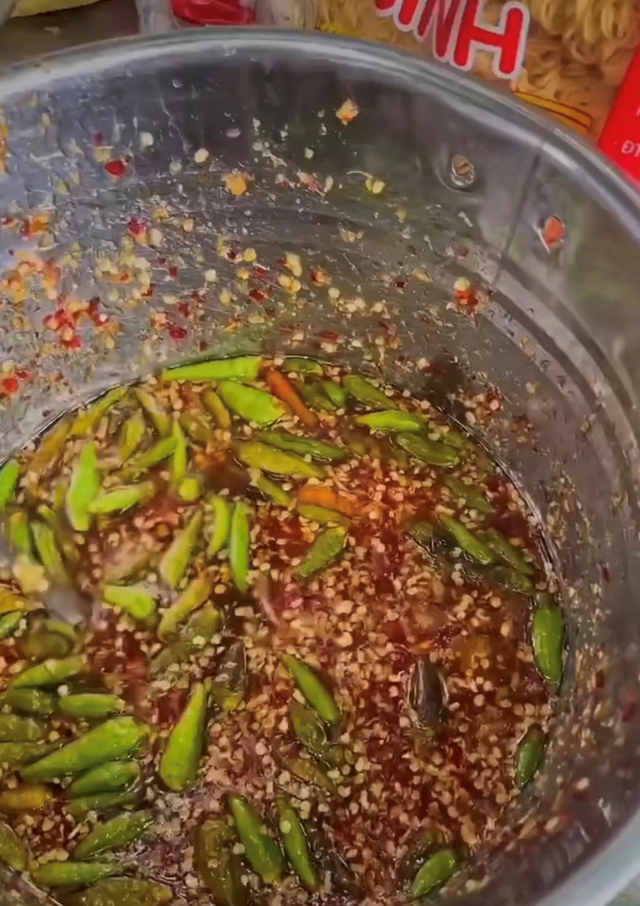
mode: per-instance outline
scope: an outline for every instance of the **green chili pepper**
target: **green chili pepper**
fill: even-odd
[[[324,392],[326,396],[333,404],[338,409],[345,409],[347,404],[347,394],[343,387],[339,384],[329,380],[319,382],[320,386]]]
[[[458,857],[453,849],[447,847],[436,852],[429,856],[416,875],[411,885],[410,892],[411,899],[417,899],[427,895],[431,891],[441,886],[454,874],[458,867]]]
[[[228,800],[231,813],[235,821],[237,833],[244,847],[247,858],[251,866],[266,884],[274,884],[280,881],[284,869],[282,856],[279,846],[268,830],[262,818],[253,806],[245,799],[236,795],[231,795]]]
[[[413,457],[428,464],[448,468],[454,468],[459,462],[459,456],[454,448],[411,433],[399,433],[396,438],[396,442]]]
[[[75,849],[73,854],[76,860],[82,861],[112,850],[124,847],[142,838],[149,838],[154,821],[152,813],[148,811],[137,811],[120,815],[104,823],[96,825],[92,831],[86,836],[82,840]]]
[[[72,631],[71,636],[59,628],[68,625],[57,621],[46,621],[37,628],[31,629],[20,638],[19,647],[22,656],[34,660],[59,659],[65,658],[71,654],[77,646],[78,642],[76,635]]]
[[[251,441],[237,443],[234,449],[239,460],[250,468],[260,469],[276,475],[301,479],[314,477],[321,478],[325,474],[323,469],[308,462],[304,459],[294,454],[281,451],[259,442]]]
[[[33,493],[40,481],[54,469],[63,454],[71,425],[70,419],[66,418],[58,422],[52,430],[48,431],[39,444],[26,469],[26,473],[29,490]]]
[[[433,525],[426,521],[421,520],[412,523],[407,526],[407,532],[412,539],[420,546],[430,551],[434,542],[435,532]]]
[[[279,821],[278,827],[285,852],[295,872],[305,887],[312,893],[318,891],[320,887],[320,879],[309,848],[304,827],[297,812],[287,797],[283,795],[278,795],[275,800]]]
[[[179,416],[179,422],[181,427],[191,439],[205,446],[216,439],[212,428],[208,420],[203,413],[196,411],[187,411]]]
[[[410,677],[407,699],[410,714],[415,724],[424,729],[428,729],[439,723],[443,712],[445,686],[440,672],[436,666],[426,659],[420,659],[413,666]]]
[[[175,899],[171,888],[163,884],[151,881],[125,878],[115,878],[102,881],[94,885],[87,890],[65,899],[66,906],[164,906]]]
[[[0,765],[6,766],[10,768],[20,767],[34,762],[40,759],[50,752],[54,751],[59,747],[59,743],[48,745],[39,743],[0,743]]]
[[[338,406],[334,403],[332,399],[325,394],[323,388],[318,384],[308,384],[303,382],[296,384],[296,390],[310,408],[319,412],[327,412],[332,413],[337,411]]]
[[[173,665],[179,663],[195,653],[199,652],[212,641],[213,637],[219,632],[222,624],[222,618],[220,612],[215,609],[212,604],[207,603],[192,615],[181,632],[178,640],[167,647],[154,658],[151,664],[151,670],[153,674],[161,673]]]
[[[296,700],[292,698],[289,704],[289,721],[295,737],[311,754],[322,759],[331,745],[325,726],[317,713]]]
[[[0,616],[0,640],[10,637],[16,632],[22,621],[24,615],[20,612],[13,612]]]
[[[532,581],[528,576],[517,570],[504,566],[497,566],[488,571],[486,578],[498,585],[501,588],[518,594],[527,595],[532,593],[534,587]]]
[[[407,412],[393,409],[370,413],[366,415],[356,418],[356,423],[376,431],[396,433],[405,432],[419,432],[425,430],[425,423],[423,417]]]
[[[206,501],[206,507],[208,511],[212,512],[213,518],[213,524],[208,526],[211,532],[207,553],[210,558],[216,555],[227,543],[229,535],[231,520],[232,506],[226,498],[214,495],[210,495]]]
[[[324,768],[315,761],[307,758],[294,757],[283,760],[283,766],[290,773],[307,784],[318,787],[331,795],[335,795],[338,791],[336,785]]]
[[[249,586],[250,552],[250,531],[248,515],[250,511],[246,504],[239,502],[234,506],[231,518],[229,537],[229,560],[232,578],[237,589],[242,593],[246,592]]]
[[[0,812],[7,814],[18,814],[24,812],[35,812],[42,811],[50,805],[53,799],[53,793],[48,787],[38,784],[26,784],[10,789],[6,789],[0,792]]]
[[[445,477],[445,485],[457,499],[463,499],[471,508],[483,513],[491,514],[493,511],[492,505],[485,499],[483,490],[480,486],[466,484],[452,476]]]
[[[525,559],[520,550],[510,543],[501,533],[494,529],[489,529],[482,533],[482,539],[501,561],[509,567],[529,576],[533,575],[535,570],[532,564]]]
[[[536,607],[533,614],[532,625],[532,639],[535,663],[542,676],[550,683],[554,685],[559,685],[561,681],[563,672],[563,655],[565,624],[562,611],[551,595],[544,593],[536,596]]]
[[[300,564],[295,570],[295,574],[298,578],[305,579],[330,565],[344,550],[346,546],[347,533],[345,527],[330,528],[318,535]]]
[[[78,821],[84,820],[90,812],[100,813],[118,808],[130,806],[138,807],[141,803],[143,798],[141,788],[99,793],[76,798],[65,804],[65,810]]]
[[[305,357],[291,356],[285,358],[283,364],[283,370],[288,373],[303,374],[309,374],[321,376],[325,373],[322,366],[318,361]]]
[[[177,631],[180,624],[186,620],[192,613],[203,605],[209,597],[212,591],[212,582],[209,577],[202,575],[191,581],[179,597],[162,615],[158,628],[158,637],[163,641],[170,639]]]
[[[386,410],[397,408],[397,404],[382,391],[370,382],[359,375],[353,374],[345,376],[343,380],[343,385],[346,391],[355,401],[368,408]]]
[[[309,521],[317,523],[320,525],[336,525],[346,527],[350,526],[349,519],[341,513],[320,506],[310,505],[298,505],[297,509],[300,514]]]
[[[172,437],[164,437],[148,450],[133,457],[120,473],[120,478],[125,481],[143,474],[172,456],[175,448],[175,439]]]
[[[57,699],[55,696],[38,689],[24,688],[26,689],[10,689],[0,696],[0,705],[7,705],[14,711],[29,714],[35,714],[41,716],[51,716],[57,709]]]
[[[123,865],[116,863],[112,863],[50,862],[35,868],[31,873],[32,879],[37,885],[53,888],[64,887],[75,887],[90,886],[101,880],[123,873]]]
[[[29,854],[24,844],[11,827],[3,822],[0,822],[0,861],[7,865],[15,871],[22,872],[26,870],[29,860]]]
[[[124,422],[120,431],[119,442],[119,460],[121,464],[125,463],[139,448],[145,436],[146,424],[142,411],[138,411]]]
[[[107,515],[115,513],[123,513],[139,504],[148,502],[156,494],[156,485],[151,481],[146,481],[138,484],[123,486],[102,492],[95,498],[90,506],[91,513],[98,515]]]
[[[476,535],[470,531],[457,520],[447,515],[441,515],[438,521],[455,544],[472,559],[484,566],[491,565],[496,560],[492,550]]]
[[[192,503],[198,500],[203,494],[205,485],[204,480],[202,475],[186,475],[180,482],[177,488],[177,493],[181,500]]]
[[[545,740],[544,734],[540,726],[532,726],[519,743],[516,754],[515,780],[518,787],[522,789],[529,783],[537,771],[541,762]]]
[[[49,659],[42,663],[26,669],[13,680],[11,689],[17,689],[31,687],[38,687],[59,686],[70,678],[84,672],[86,666],[84,658],[79,655],[63,659]]]
[[[12,613],[16,611],[26,612],[32,609],[28,600],[18,595],[9,588],[0,587],[0,614]]]
[[[4,509],[8,503],[13,500],[18,484],[20,472],[20,466],[17,460],[9,459],[0,469],[0,512]]]
[[[174,486],[178,486],[186,474],[188,462],[188,457],[185,437],[178,420],[173,420],[172,437],[175,441],[175,446],[171,460],[171,479]]]
[[[218,391],[225,405],[238,415],[248,421],[253,422],[261,426],[267,426],[283,417],[286,413],[285,406],[273,395],[263,390],[230,381],[221,381],[218,385]]]
[[[203,753],[207,713],[207,690],[204,684],[198,683],[194,687],[190,698],[180,719],[171,732],[160,762],[159,774],[164,784],[173,791],[181,791],[192,785],[196,780],[199,763]]]
[[[66,621],[58,619],[46,619],[43,624],[43,628],[46,632],[57,634],[65,639],[69,648],[69,653],[77,653],[81,650],[83,643],[83,635],[77,631],[76,628]]]
[[[134,619],[141,622],[148,622],[153,620],[156,614],[157,606],[156,600],[143,583],[129,586],[105,585],[102,591],[102,599],[104,603],[118,607]]]
[[[338,725],[341,719],[341,712],[333,697],[320,678],[315,670],[306,663],[291,655],[285,655],[282,659],[282,663],[291,675],[296,685],[309,704],[322,720],[331,725]]]
[[[35,553],[29,520],[27,514],[22,510],[18,510],[10,514],[8,521],[8,536],[10,545],[16,552],[24,554],[33,559]]]
[[[40,740],[43,735],[43,726],[31,717],[21,717],[11,714],[0,714],[0,741],[13,742],[31,742]]]
[[[67,797],[72,799],[104,793],[117,792],[130,789],[140,782],[141,770],[139,764],[134,761],[115,761],[99,765],[84,773],[71,783],[65,792]]]
[[[458,450],[464,450],[469,444],[469,438],[457,428],[451,426],[446,430],[441,431],[439,441]]]
[[[224,712],[229,712],[237,709],[243,700],[246,687],[246,657],[244,645],[241,641],[231,645],[222,660],[212,681],[210,691],[212,699],[220,710]]]
[[[128,387],[124,386],[119,386],[108,392],[87,408],[79,411],[74,420],[71,426],[69,434],[70,438],[85,437],[91,433],[105,414],[123,398],[128,391]]]
[[[200,539],[203,520],[203,513],[199,510],[193,514],[184,529],[176,534],[171,544],[161,557],[159,565],[159,573],[164,582],[172,588],[176,588],[186,573],[188,569],[194,549]]]
[[[255,485],[265,498],[282,507],[289,508],[292,504],[292,499],[290,494],[279,485],[260,472],[255,481]]]
[[[81,558],[80,552],[72,531],[63,520],[62,514],[58,510],[54,511],[49,507],[45,505],[40,505],[37,510],[38,514],[52,531],[59,549],[64,559],[71,565],[76,566],[79,562]],[[64,497],[66,497],[66,491],[63,484],[62,489],[63,501],[61,509],[64,509]]]
[[[224,430],[229,430],[231,426],[231,416],[218,395],[212,389],[206,389],[202,395],[202,400],[203,404],[207,410],[213,417],[218,427]]]
[[[347,456],[347,452],[344,448],[332,443],[304,437],[297,436],[281,430],[262,430],[256,432],[255,436],[261,441],[272,447],[310,457],[322,461],[341,461]]]
[[[75,718],[100,719],[125,710],[126,704],[122,699],[114,695],[95,693],[82,693],[62,696],[59,701],[59,708],[61,712]]]
[[[149,421],[161,438],[168,438],[172,430],[172,419],[165,410],[151,394],[139,388],[135,388],[134,391],[136,397]]]
[[[38,556],[47,573],[56,581],[62,584],[68,584],[69,578],[53,530],[44,523],[35,521],[31,526],[32,534]]]
[[[175,366],[162,372],[162,380],[168,381],[174,380],[198,382],[236,380],[249,381],[257,381],[262,365],[262,358],[258,356],[242,356],[233,358],[214,360],[207,360],[180,366]]]
[[[118,717],[105,722],[22,770],[21,774],[25,780],[48,780],[83,772],[100,764],[129,756],[137,749],[147,732],[147,728],[130,717]]]
[[[92,513],[91,507],[100,491],[100,473],[98,467],[97,451],[95,443],[89,442],[83,447],[73,468],[66,499],[66,510],[68,518],[75,531],[86,532],[90,528]]]
[[[241,858],[232,851],[237,839],[232,830],[224,821],[214,820],[207,820],[197,829],[194,851],[194,861],[199,875],[211,894],[217,906],[244,906],[247,898],[246,890],[242,882],[243,867]]]

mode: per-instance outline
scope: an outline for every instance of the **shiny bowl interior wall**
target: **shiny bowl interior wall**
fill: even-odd
[[[640,789],[638,704],[640,649],[638,515],[640,207],[631,190],[575,140],[464,78],[365,44],[252,31],[197,32],[83,51],[9,74],[0,81],[6,173],[0,181],[1,259],[0,355],[6,376],[25,368],[32,377],[1,402],[0,453],[10,454],[56,416],[113,383],[130,380],[165,361],[254,350],[295,349],[355,363],[449,406],[448,389],[498,385],[504,395],[501,414],[482,436],[514,475],[551,529],[549,551],[565,582],[571,649],[557,729],[543,775],[460,877],[456,887],[469,903],[604,902],[639,869],[634,836]],[[267,301],[247,297],[237,285],[237,265],[219,253],[221,235],[236,249],[252,248],[271,269],[287,250],[300,255],[305,273],[322,267],[341,291],[339,300],[302,277],[298,294],[280,286]],[[77,300],[100,300],[78,323],[79,348],[67,347],[46,316]],[[454,300],[453,284],[461,276],[490,292],[471,317]],[[559,216],[566,230],[561,244],[545,247],[542,226],[549,216]],[[224,175],[235,169],[251,175],[246,194],[235,196],[225,186]],[[334,113],[347,98],[358,103],[358,117],[345,126]],[[141,222],[153,228],[154,248],[131,241]],[[128,241],[127,280],[109,271]],[[16,901],[14,884],[0,881],[0,905]],[[386,183],[379,196],[366,189],[367,173]],[[423,357],[438,367],[431,376],[417,366]],[[413,276],[420,268],[431,276],[429,284]],[[204,278],[208,269],[217,270],[217,283]],[[21,887],[18,903],[31,896]]]

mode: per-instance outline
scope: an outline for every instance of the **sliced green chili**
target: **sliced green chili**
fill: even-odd
[[[291,802],[284,794],[276,796],[276,806],[279,821],[278,828],[285,852],[295,872],[305,887],[312,893],[318,891],[320,887],[320,878],[313,860],[302,822]]]
[[[136,484],[115,488],[101,493],[95,498],[90,506],[91,513],[98,515],[122,514],[135,506],[150,501],[156,492],[156,485],[151,480]]]
[[[232,795],[229,799],[229,806],[236,825],[237,832],[244,847],[247,858],[251,866],[266,884],[274,884],[279,882],[283,872],[283,859],[278,845],[267,829],[263,819],[251,804],[240,796]]]
[[[315,670],[303,661],[291,655],[285,655],[282,659],[283,664],[291,675],[296,685],[309,704],[322,720],[331,725],[338,725],[341,719],[341,712],[335,700]]]
[[[112,850],[124,847],[142,838],[148,838],[154,822],[152,813],[148,811],[139,811],[120,815],[105,823],[96,825],[92,831],[84,837],[75,849],[73,854],[75,859],[82,861]]]
[[[225,405],[235,413],[246,420],[253,422],[261,426],[267,426],[277,421],[287,413],[283,404],[273,395],[263,390],[230,381],[221,381],[218,385],[218,391]]]
[[[246,592],[249,586],[250,550],[249,507],[245,504],[239,501],[234,507],[231,517],[229,536],[229,560],[232,578],[237,589],[241,592]]]
[[[0,469],[0,512],[14,499],[17,488],[20,474],[20,466],[17,460],[9,459]]]
[[[319,534],[295,571],[295,575],[299,578],[305,579],[328,566],[341,555],[346,546],[347,533],[343,525],[333,528],[329,528]]]
[[[545,593],[537,596],[532,623],[532,639],[535,663],[542,676],[550,683],[554,685],[559,685],[561,681],[563,672],[563,656],[565,625],[562,611],[551,595]]]
[[[204,737],[207,713],[207,689],[205,684],[199,683],[194,686],[190,698],[180,719],[171,732],[160,762],[159,774],[164,784],[173,791],[181,791],[192,785],[196,780],[198,768],[204,749]]]
[[[516,754],[515,780],[518,787],[522,789],[530,782],[538,769],[542,759],[545,737],[542,729],[538,726],[532,726],[519,743]]]
[[[309,374],[321,376],[325,373],[322,366],[318,361],[309,358],[296,356],[289,356],[284,358],[283,366],[283,370],[288,373],[303,374]]]
[[[423,418],[415,414],[395,409],[397,410],[387,410],[370,413],[356,418],[356,424],[367,427],[375,431],[395,433],[406,432],[419,432],[425,430],[425,423]]]
[[[204,604],[211,594],[213,586],[211,579],[205,575],[201,575],[191,581],[179,597],[162,615],[158,628],[158,637],[164,641],[170,639],[177,631],[181,623],[185,621],[190,615]]]
[[[369,381],[359,375],[353,374],[344,376],[343,385],[347,393],[358,403],[368,408],[384,410],[396,409],[398,405],[382,391]]]
[[[98,465],[97,451],[95,443],[89,442],[83,447],[73,468],[66,498],[66,511],[69,521],[76,532],[87,532],[92,522],[92,505],[100,491],[101,480]]]
[[[144,412],[154,428],[161,438],[168,438],[171,433],[172,427],[172,419],[166,411],[157,401],[153,395],[139,388],[135,388],[134,393]]]
[[[128,391],[128,387],[124,386],[119,386],[108,392],[88,407],[78,412],[71,426],[69,434],[70,438],[83,438],[88,436],[96,427],[104,415],[124,397]]]
[[[458,453],[454,448],[438,442],[432,441],[418,435],[409,433],[399,433],[396,438],[396,442],[408,453],[415,458],[430,465],[452,468],[456,466],[460,461]]]
[[[276,449],[266,444],[254,441],[240,442],[235,445],[236,454],[239,460],[250,468],[263,470],[272,474],[284,477],[303,479],[315,477],[320,479],[325,474],[323,469],[308,462],[299,456]]]
[[[127,586],[105,585],[102,591],[102,599],[104,603],[118,607],[137,621],[146,622],[153,620],[156,614],[157,604],[155,597],[150,593],[144,584]]]
[[[203,404],[207,410],[213,417],[218,427],[223,430],[229,430],[231,426],[231,418],[227,409],[218,395],[215,391],[208,389],[203,392],[202,397]]]
[[[470,531],[457,520],[447,515],[440,515],[439,522],[456,545],[473,560],[485,566],[491,565],[496,560],[493,552],[477,535]]]
[[[159,565],[159,572],[162,579],[172,588],[176,588],[187,571],[195,548],[199,541],[203,522],[203,513],[198,509],[192,516],[184,528],[176,534],[171,544],[161,557]]]
[[[346,449],[335,444],[311,438],[297,436],[281,430],[262,430],[256,432],[256,437],[268,445],[283,450],[322,461],[342,461],[348,454]]]
[[[254,381],[258,379],[263,361],[260,356],[242,356],[233,358],[203,361],[185,365],[175,366],[162,372],[162,380],[167,381],[173,380],[199,382],[231,380]]]

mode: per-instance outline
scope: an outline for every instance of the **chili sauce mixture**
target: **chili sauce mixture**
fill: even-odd
[[[515,488],[471,437],[426,402],[313,359],[243,357],[177,366],[138,385],[116,387],[86,408],[67,415],[0,471],[0,502],[8,565],[0,576],[0,859],[65,902],[95,906],[183,903],[194,904],[391,902],[425,897],[446,883],[482,845],[539,767],[563,670],[563,615],[552,595],[533,520]]]

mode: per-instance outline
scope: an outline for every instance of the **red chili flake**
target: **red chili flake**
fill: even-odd
[[[281,257],[277,259],[276,260],[276,265],[280,267],[285,267],[287,263],[286,258]]]
[[[43,320],[43,324],[45,328],[50,329],[55,331],[59,329],[60,324],[58,319],[57,314],[48,314]]]
[[[182,302],[177,305],[177,309],[184,317],[188,318],[190,315],[190,305],[186,302]]]
[[[565,230],[564,224],[560,218],[556,216],[550,216],[545,221],[542,227],[541,234],[542,241],[549,250],[561,244],[564,238]]]
[[[94,134],[93,139],[94,143],[98,145],[103,144],[104,140],[104,137],[102,132],[98,132]]]
[[[141,294],[144,298],[148,298],[152,296],[155,291],[155,285],[154,283],[150,283],[147,289],[141,292]]]
[[[399,289],[401,289],[405,288],[406,284],[405,280],[401,278],[396,278],[394,282],[395,282],[395,286]]]
[[[134,236],[140,236],[145,232],[146,228],[146,223],[140,218],[136,217],[132,217],[129,221],[127,225],[127,229],[130,234]]]
[[[259,303],[264,301],[265,297],[265,293],[258,289],[255,288],[249,291],[249,298],[254,302]]]
[[[339,339],[339,334],[332,331],[320,331],[319,336],[323,339],[334,342]]]
[[[171,265],[168,269],[168,273],[171,278],[177,278],[179,273],[178,268],[176,265]]]
[[[4,216],[0,219],[0,223],[4,226],[8,226],[12,225],[16,222],[16,218],[12,216]]]
[[[68,340],[62,340],[63,344],[67,347],[71,349],[80,349],[82,345],[81,338],[77,335],[75,335]]]
[[[166,258],[163,256],[158,256],[157,261],[158,265],[163,267],[166,263]]]
[[[601,690],[605,687],[605,675],[604,670],[600,669],[595,672],[594,683],[596,689]]]
[[[122,176],[125,174],[127,167],[126,163],[122,160],[118,159],[108,161],[105,165],[105,170],[111,175],[117,178]]]
[[[31,379],[31,374],[29,370],[23,369],[19,369],[15,372],[15,376],[22,381],[27,381]]]
[[[609,567],[605,564],[601,564],[601,572],[603,580],[608,583],[611,581],[611,577]]]
[[[268,268],[263,265],[255,264],[253,270],[253,274],[256,279],[263,281],[267,281],[270,277],[270,273]]]
[[[0,382],[1,392],[5,395],[10,395],[16,392],[19,388],[19,382],[15,374],[10,376],[2,379],[1,384]]]
[[[182,340],[187,336],[187,329],[181,326],[169,322],[168,327],[168,331],[172,339],[177,341]]]

